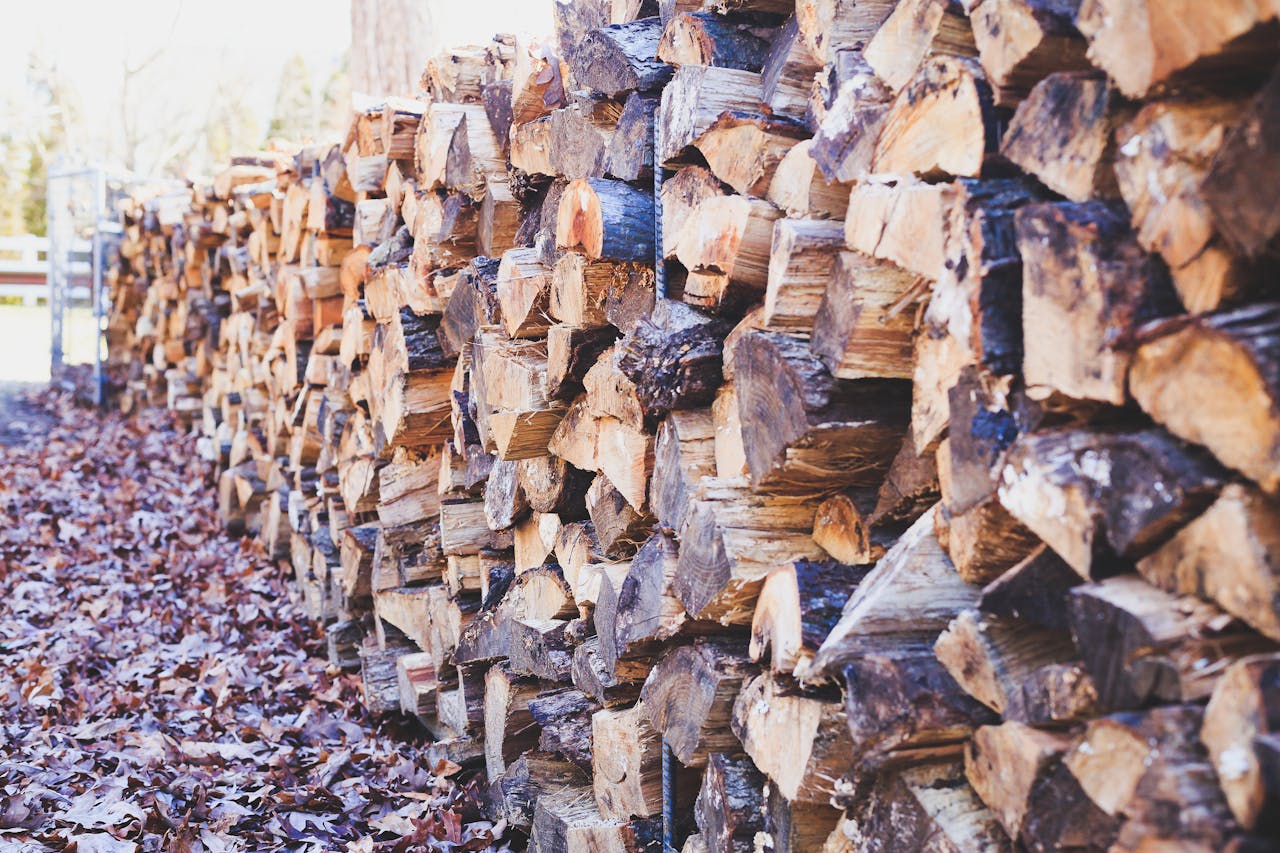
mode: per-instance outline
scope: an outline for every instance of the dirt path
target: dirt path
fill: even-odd
[[[503,849],[489,839],[502,831],[480,821],[469,793],[452,783],[453,766],[427,767],[425,746],[408,727],[392,732],[365,718],[354,677],[329,668],[321,658],[320,634],[290,598],[288,580],[248,544],[228,541],[216,532],[213,495],[191,439],[175,434],[160,414],[133,421],[99,415],[46,396],[49,408],[31,408],[5,389],[0,404],[6,435],[18,439],[0,450],[0,658],[0,851],[76,850],[81,853],[380,850],[390,851]]]

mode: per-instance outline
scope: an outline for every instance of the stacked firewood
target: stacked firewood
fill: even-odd
[[[529,833],[534,850],[659,850],[664,829],[683,851],[1263,850],[1280,831],[1280,309],[1275,297],[1280,161],[1280,27],[1275,4],[1229,0],[1199,14],[1176,0],[559,0],[556,40],[533,49],[509,37],[439,55],[423,70],[422,96],[356,114],[345,142],[236,161],[211,183],[128,210],[111,328],[131,404],[163,402],[189,417],[221,471],[222,516],[291,567],[314,616],[326,621],[333,663],[362,670],[368,708],[414,715],[436,737],[439,757],[477,769],[495,816]]]

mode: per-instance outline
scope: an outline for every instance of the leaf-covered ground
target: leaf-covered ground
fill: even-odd
[[[412,728],[371,722],[362,710],[357,679],[326,666],[320,633],[291,597],[288,580],[251,542],[229,541],[218,532],[208,468],[197,459],[193,439],[177,434],[163,414],[152,413],[130,420],[75,407],[68,398],[48,395],[15,415],[12,396],[0,399],[0,423],[19,422],[0,444],[0,841],[0,852],[50,850],[107,853],[138,851],[411,851],[503,849],[502,828],[480,820],[472,789],[454,784],[456,766],[429,766],[425,746]]]

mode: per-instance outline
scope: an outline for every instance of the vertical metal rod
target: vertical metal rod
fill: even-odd
[[[50,379],[55,381],[63,362],[62,339],[61,285],[59,271],[61,266],[60,259],[62,249],[59,243],[59,233],[61,226],[62,205],[55,195],[55,187],[60,185],[60,176],[51,173],[46,180],[46,229],[48,240],[46,255],[46,266],[47,302],[50,314]]]
[[[664,737],[662,741],[662,821],[664,852],[676,850],[676,819],[675,812],[676,792],[675,759],[670,746]]]

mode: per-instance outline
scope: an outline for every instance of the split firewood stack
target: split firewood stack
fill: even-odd
[[[130,371],[125,404],[168,404],[204,434],[229,532],[251,534],[293,571],[337,665],[360,669],[370,711],[415,715],[437,740],[438,757],[469,767],[486,783],[489,807],[540,851],[661,850],[663,831],[684,851],[1265,850],[1280,838],[1280,310],[1277,293],[1275,181],[1280,177],[1280,6],[1230,0],[1197,17],[1175,0],[700,0],[560,3],[555,39],[533,47],[509,37],[443,53],[424,68],[421,96],[357,113],[344,142],[238,159],[210,183],[127,210],[111,327],[115,361]],[[676,823],[663,827],[664,786]],[[663,785],[663,749],[676,768]]]

